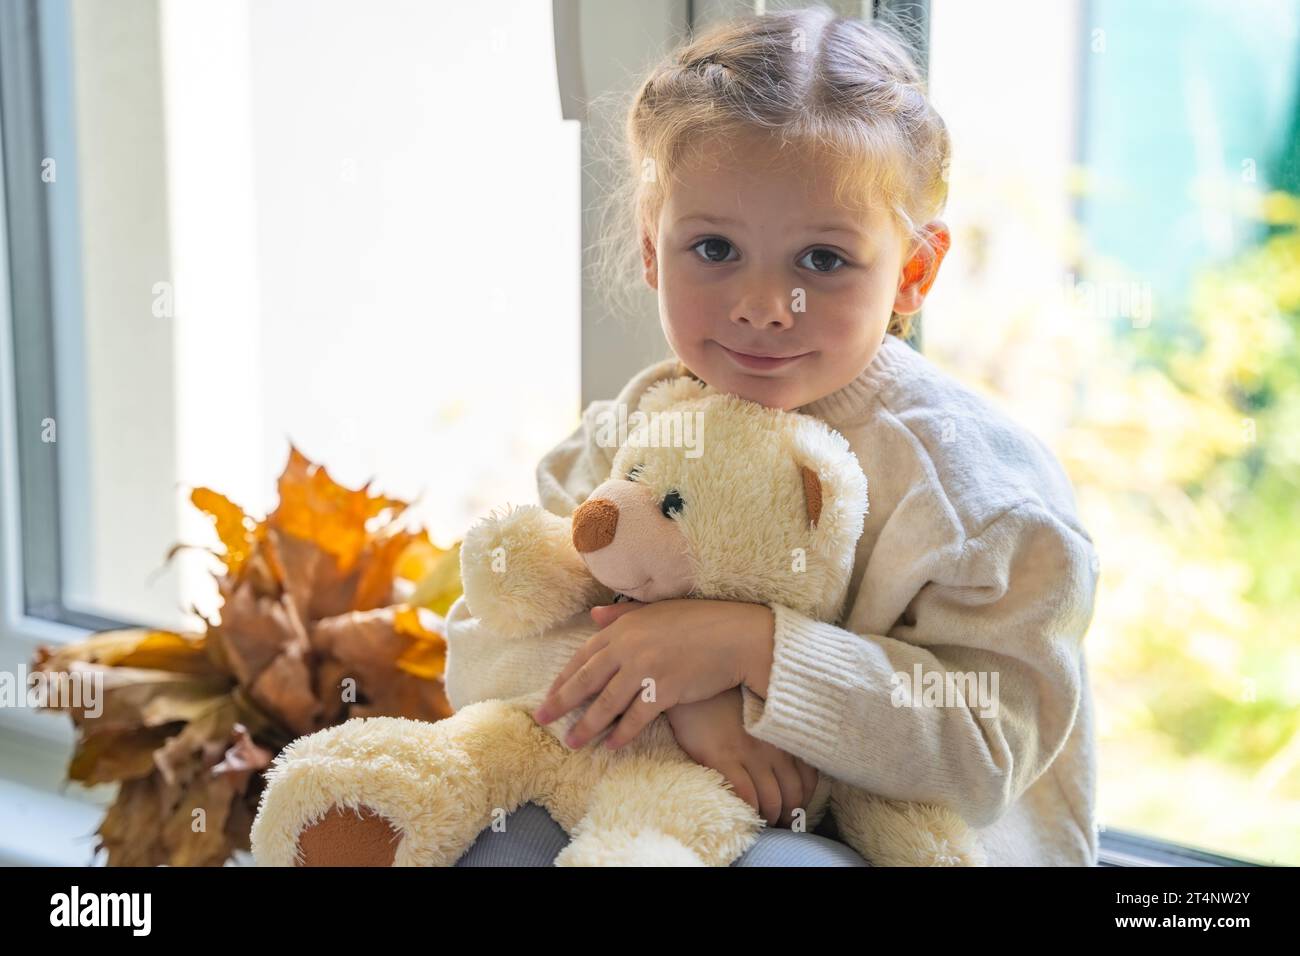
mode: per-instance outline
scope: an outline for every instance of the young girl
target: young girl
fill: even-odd
[[[771,825],[739,864],[862,865],[861,857],[825,836],[784,831],[823,773],[889,798],[947,804],[975,828],[992,865],[1092,865],[1095,859],[1093,721],[1082,641],[1092,613],[1097,561],[1064,472],[1042,444],[939,370],[903,341],[950,245],[948,229],[936,218],[946,202],[947,133],[902,42],[883,27],[812,8],[732,21],[689,43],[652,72],[636,96],[627,124],[641,272],[658,297],[662,328],[675,356],[639,372],[615,400],[592,403],[579,429],[544,458],[537,471],[542,505],[566,516],[609,474],[615,449],[597,444],[598,423],[621,404],[633,411],[646,387],[663,378],[690,373],[722,392],[819,417],[845,435],[869,479],[870,504],[842,620],[824,624],[781,606],[690,599],[621,603],[592,611],[600,631],[557,678],[535,719],[548,724],[598,694],[566,742],[579,748],[612,727],[606,746],[623,746],[661,712],[690,756],[718,770]],[[528,804],[509,818],[504,833],[486,832],[458,865],[549,863],[567,839],[541,808]],[[641,675],[656,674],[657,703],[641,701]]]

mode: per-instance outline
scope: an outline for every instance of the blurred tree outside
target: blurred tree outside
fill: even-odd
[[[1085,643],[1097,708],[1100,761],[1098,823],[1257,860],[1300,864],[1300,513],[1295,506],[1300,496],[1300,201],[1294,193],[1243,188],[1220,198],[1267,228],[1261,242],[1225,264],[1205,268],[1194,278],[1185,315],[1145,314],[1138,307],[1142,279],[1087,249],[1082,230],[1055,240],[1088,280],[1069,275],[1055,294],[1022,297],[1012,309],[994,301],[968,303],[980,330],[978,350],[961,336],[926,344],[926,353],[1021,420],[1032,419],[1046,407],[1061,409],[1062,426],[1044,435],[1075,484],[1085,526],[1094,538],[1101,561],[1096,613]],[[1003,183],[1001,199],[1015,207],[1014,183]],[[956,241],[980,242],[979,226]]]
[[[1068,22],[1058,9],[1002,0],[978,16],[961,4],[935,0],[931,36],[940,107],[954,132],[949,201],[953,246],[925,309],[921,336],[925,353],[1042,438],[1062,461],[1076,489],[1082,519],[1099,554],[1099,589],[1085,646],[1095,703],[1099,758],[1097,824],[1248,859],[1300,865],[1300,340],[1300,1],[1084,0]],[[1005,36],[1006,20],[1032,24],[1041,42],[1021,50],[1019,64],[988,63],[987,52]],[[1017,91],[1016,110],[988,110],[989,101],[1028,70],[1037,81]]]

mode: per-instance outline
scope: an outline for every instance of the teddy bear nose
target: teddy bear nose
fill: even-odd
[[[573,518],[572,538],[575,549],[580,553],[587,553],[599,550],[610,544],[614,539],[618,523],[619,511],[618,507],[614,502],[601,498],[588,500],[575,511]]]

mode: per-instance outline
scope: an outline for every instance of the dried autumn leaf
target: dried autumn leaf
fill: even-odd
[[[441,678],[445,672],[446,654],[445,636],[437,630],[437,615],[426,609],[403,605],[396,609],[394,617],[394,629],[398,634],[411,638],[412,642],[396,661],[397,667],[407,673],[428,680]]]
[[[260,771],[252,780],[248,789],[241,798],[232,801],[225,829],[225,836],[232,850],[251,851],[251,831],[261,794],[266,784]]]
[[[442,682],[426,680],[404,672],[398,672],[383,684],[375,694],[369,697],[369,702],[359,702],[350,708],[350,717],[401,716],[432,722],[448,717],[454,712],[446,696]]]
[[[339,576],[331,558],[311,541],[285,534],[274,529],[268,529],[265,545],[268,554],[273,556],[283,590],[291,599],[300,619],[305,623],[315,619],[314,604],[318,592],[337,586]],[[328,580],[318,580],[318,571],[324,565]]]
[[[189,721],[215,699],[228,693],[232,682],[224,676],[201,676],[178,672],[122,667],[111,667],[74,660],[63,670],[47,672],[68,675],[83,689],[79,700],[61,697],[48,703],[49,708],[68,712],[77,726],[91,733],[152,727],[177,721]]]
[[[324,708],[315,695],[312,671],[307,659],[308,651],[296,644],[288,647],[263,671],[249,690],[250,696],[261,707],[274,714],[280,721],[297,735],[307,734],[321,728],[321,714]]]
[[[246,728],[240,724],[235,724],[233,729],[234,741],[227,749],[221,762],[211,768],[214,775],[228,775],[231,779],[235,791],[241,793],[245,792],[253,774],[260,772],[269,766],[275,756],[271,751],[256,744]]]
[[[155,772],[154,752],[169,738],[179,732],[181,724],[163,724],[155,727],[85,734],[77,743],[68,771],[68,778],[87,786],[146,777]]]
[[[42,670],[57,671],[66,670],[71,661],[195,674],[215,674],[220,672],[206,653],[204,636],[143,629],[121,629],[98,633],[79,642],[53,648],[46,646],[38,648],[34,665]]]
[[[288,743],[292,738],[282,733],[282,729],[273,716],[263,709],[250,697],[246,688],[235,686],[230,695],[235,705],[238,723],[247,729],[250,734],[268,741],[278,742],[276,749]]]
[[[214,743],[225,745],[231,738],[239,713],[230,694],[210,702],[209,706],[191,720],[177,733],[167,739],[154,755],[155,767],[168,785],[175,785],[178,781],[180,770],[208,745]]]
[[[230,698],[194,720],[159,751],[155,772],[146,777],[124,781],[115,802],[99,828],[100,846],[108,850],[110,865],[157,865],[188,866],[221,865],[235,847],[247,848],[248,834],[240,829],[250,827],[260,785],[252,785],[252,776],[270,763],[271,752],[253,743],[244,725],[230,721],[242,709]]]
[[[242,508],[220,493],[205,487],[198,487],[191,492],[190,501],[213,521],[217,535],[226,552],[220,556],[230,575],[239,575],[244,564],[254,551],[263,526],[249,518]]]
[[[138,866],[153,867],[166,862],[160,838],[159,823],[161,808],[159,776],[155,773],[143,778],[124,780],[120,785],[117,796],[97,829],[96,853],[101,849],[107,850],[107,865],[112,866]]]
[[[235,583],[227,577],[218,583],[223,600],[220,625],[210,631],[211,638],[221,645],[222,655],[241,685],[251,687],[278,656],[294,645],[306,650],[308,643],[307,633],[294,602],[285,595],[274,598],[258,595],[250,582]]]
[[[346,572],[341,570],[337,562],[314,542],[272,529],[268,533],[267,553],[274,554],[283,572],[282,578],[284,589],[292,598],[302,620],[306,622],[343,613],[356,608],[356,597],[362,573],[368,563],[365,550]]]
[[[352,675],[352,668],[342,662],[325,656],[320,662],[315,673],[315,693],[323,708],[320,719],[325,726],[330,726],[347,718],[347,703],[343,698],[343,681]]]
[[[232,803],[240,797],[230,777],[212,775],[211,768],[220,758],[220,751],[196,754],[191,763],[191,771],[174,786],[160,782],[161,816],[160,841],[167,863],[172,866],[219,866],[230,856],[231,848],[225,829]]]
[[[369,495],[369,483],[357,490],[347,489],[335,482],[323,466],[310,461],[292,446],[289,460],[278,482],[279,503],[267,520],[268,527],[313,542],[334,558],[339,570],[345,573],[352,568],[366,543],[368,522],[388,511],[392,520],[405,509],[406,503],[396,499]]]
[[[390,607],[362,612],[349,612],[314,622],[310,632],[310,640],[318,655],[338,662],[346,668],[348,677],[353,678],[365,693],[367,684],[377,683],[395,669],[395,661],[409,644],[409,639],[396,634],[394,627],[394,611]]]
[[[388,605],[393,601],[393,586],[396,564],[416,537],[407,531],[396,530],[370,542],[363,551],[358,561],[359,575],[350,610],[367,610]]]
[[[365,699],[352,704],[349,711],[350,716],[402,716],[433,721],[450,715],[452,711],[446,699],[441,680],[433,680],[415,676],[399,667],[397,662],[411,647],[414,639],[410,635],[398,633],[396,624],[397,608],[388,607],[367,611],[357,611],[316,622],[312,627],[311,640],[318,653],[341,662]]]

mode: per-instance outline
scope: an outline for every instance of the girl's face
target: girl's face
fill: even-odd
[[[689,161],[680,168],[660,213],[657,235],[645,241],[645,279],[658,293],[661,323],[676,357],[711,387],[772,407],[794,409],[842,388],[863,372],[882,344],[892,311],[910,315],[919,309],[947,245],[947,229],[938,221],[926,227],[941,235],[938,253],[906,248],[904,235],[882,208],[855,215],[832,201],[831,169],[789,147],[780,156],[763,135],[744,135],[702,160]]]

